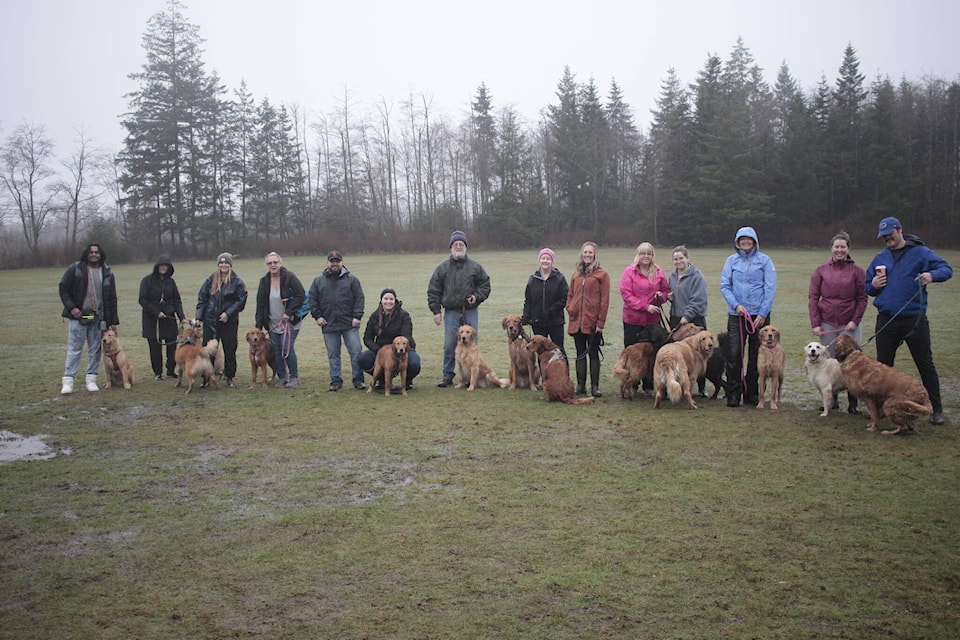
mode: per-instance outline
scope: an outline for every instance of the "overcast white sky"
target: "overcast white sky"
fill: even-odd
[[[491,0],[476,2],[443,0],[187,0],[185,16],[200,28],[207,71],[216,71],[231,91],[244,79],[257,101],[267,96],[274,104],[297,104],[309,113],[329,113],[348,90],[357,108],[371,107],[383,97],[397,106],[413,93],[432,97],[435,112],[459,121],[481,81],[487,84],[496,106],[512,105],[533,122],[542,108],[556,101],[555,90],[565,65],[583,82],[592,76],[604,96],[615,78],[644,130],[668,69],[674,67],[683,83],[693,83],[709,53],[726,60],[740,35],[771,85],[783,60],[804,89],[814,87],[823,73],[832,84],[848,42],[856,49],[868,84],[881,72],[896,81],[931,76],[952,80],[960,76],[959,2],[955,0],[872,1],[678,0],[651,3],[641,0]],[[95,143],[117,151],[124,135],[118,119],[129,106],[124,94],[137,87],[126,77],[143,66],[142,38],[149,16],[166,9],[166,0],[5,0],[0,35],[0,136],[5,139],[23,121],[44,126],[63,157],[71,150],[75,128],[84,127]]]

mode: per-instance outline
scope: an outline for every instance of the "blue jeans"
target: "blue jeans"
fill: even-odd
[[[373,374],[377,352],[370,350],[366,350],[361,353],[357,360],[359,368],[366,373],[372,376]],[[407,378],[408,384],[420,373],[421,367],[420,356],[414,351],[408,351]],[[380,348],[391,348],[390,345],[386,345]],[[380,378],[382,381],[382,373]]]
[[[97,321],[88,325],[83,325],[77,320],[71,318],[68,322],[68,341],[65,365],[63,377],[76,377],[79,370],[84,343],[86,343],[88,351],[88,361],[86,373],[90,375],[97,375],[99,370],[102,345],[102,334]]]
[[[299,329],[291,329],[288,340],[286,339],[285,334],[272,332],[269,335],[273,352],[275,365],[277,374],[280,380],[292,380],[298,378],[298,364],[297,357],[294,346],[296,339],[299,333]],[[288,355],[283,356],[285,350]]]
[[[343,383],[341,368],[341,339],[346,346],[350,359],[353,384],[363,383],[363,372],[356,361],[362,349],[359,330],[355,327],[342,331],[323,332],[323,336],[328,358],[331,383]]]
[[[461,317],[464,317],[464,323],[473,327],[477,332],[477,340],[479,341],[478,319],[479,320],[478,307],[464,311],[446,309],[443,316],[444,328],[443,368],[442,373],[444,380],[453,380],[455,375],[455,352],[457,341],[457,332],[461,324]]]

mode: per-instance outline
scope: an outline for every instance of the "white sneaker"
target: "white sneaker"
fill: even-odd
[[[91,392],[95,392],[100,390],[99,386],[97,382],[97,374],[86,374],[86,387],[87,391]]]
[[[73,393],[74,378],[69,376],[63,376],[62,379],[62,387],[60,393],[62,395],[68,395]]]

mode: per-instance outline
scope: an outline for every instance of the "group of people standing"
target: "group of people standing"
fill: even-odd
[[[878,231],[886,246],[864,271],[850,256],[850,236],[843,231],[831,238],[831,259],[813,272],[808,293],[808,308],[813,334],[831,350],[839,332],[862,342],[861,323],[870,295],[878,311],[876,334],[878,360],[892,366],[900,343],[906,342],[933,404],[933,424],[943,424],[939,382],[931,351],[926,285],[952,278],[952,267],[915,236],[904,233],[897,218],[884,218]],[[401,335],[409,340],[408,388],[421,369],[410,318],[394,288],[382,289],[376,311],[368,319],[361,339],[365,299],[359,280],[345,267],[340,251],[330,251],[324,271],[313,280],[308,292],[275,251],[265,257],[267,272],[259,281],[254,324],[269,334],[279,380],[276,387],[294,388],[300,385],[295,342],[307,314],[321,327],[329,363],[330,392],[343,388],[341,346],[347,346],[354,388],[365,389],[364,372],[372,375],[376,353]],[[546,247],[537,254],[538,269],[529,277],[524,292],[522,323],[557,344],[566,357],[564,329],[574,339],[576,392],[600,397],[601,348],[610,299],[611,277],[600,264],[597,244],[584,242],[569,283],[555,264],[556,252]],[[778,277],[772,258],[760,251],[757,233],[751,226],[736,230],[733,253],[724,261],[719,286],[727,308],[728,351],[726,355],[727,407],[758,403],[758,330],[770,322]],[[639,342],[664,343],[671,330],[689,322],[707,328],[708,297],[706,280],[682,244],[672,249],[673,270],[668,274],[655,263],[655,247],[644,241],[620,278],[624,348]],[[67,353],[61,393],[71,394],[85,342],[88,348],[87,390],[97,390],[101,332],[119,324],[115,281],[101,246],[91,243],[63,275],[59,285],[64,317],[69,320]],[[468,256],[466,234],[459,230],[450,235],[450,256],[436,267],[427,287],[427,302],[436,324],[445,328],[440,388],[454,382],[457,330],[465,323],[479,329],[478,307],[491,295],[490,278],[482,266]],[[162,381],[165,348],[167,377],[176,377],[174,360],[179,326],[185,317],[171,259],[161,255],[140,285],[139,300],[142,310],[142,336],[147,340],[154,377]],[[203,342],[217,338],[224,350],[224,375],[230,388],[236,375],[239,317],[247,302],[247,285],[233,272],[233,255],[220,253],[216,270],[200,286],[195,317],[203,321]],[[856,398],[850,396],[848,411],[859,414]],[[644,389],[652,388],[652,381],[644,380]],[[706,396],[702,380],[698,392]]]

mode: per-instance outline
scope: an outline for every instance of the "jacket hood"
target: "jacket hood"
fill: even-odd
[[[924,241],[920,237],[913,234],[904,234],[904,239],[907,246],[925,246]]]
[[[153,275],[158,275],[158,266],[162,264],[166,264],[170,267],[166,277],[171,277],[174,272],[174,266],[171,260],[168,256],[164,255],[159,255],[154,264],[153,271]]]
[[[752,227],[746,226],[737,230],[734,242],[734,246],[737,251],[741,251],[737,245],[737,240],[742,237],[748,237],[754,240],[755,245],[754,249],[759,251],[759,240],[756,231]]]

